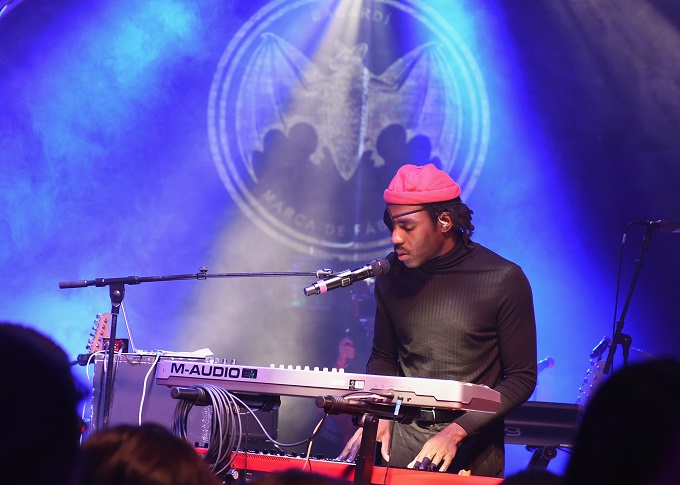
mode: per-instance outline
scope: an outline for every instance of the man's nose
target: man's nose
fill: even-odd
[[[403,243],[403,238],[401,232],[398,228],[394,228],[392,232],[391,239],[393,244],[395,245],[399,245]]]

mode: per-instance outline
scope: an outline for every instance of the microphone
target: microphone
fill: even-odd
[[[555,363],[555,361],[551,356],[550,358],[549,356],[537,362],[537,373],[539,373],[545,369],[554,367]]]
[[[607,337],[603,337],[601,341],[597,344],[590,354],[590,359],[599,359],[609,347],[611,344],[611,338]]]
[[[420,416],[420,407],[409,406],[397,404],[373,402],[362,400],[344,398],[339,396],[328,395],[316,397],[315,403],[318,408],[323,408],[327,414],[352,414],[358,416],[366,414],[372,414],[384,419],[394,419],[406,424],[410,423],[416,418]]]
[[[680,222],[671,221],[665,220],[658,220],[656,221],[633,221],[632,223],[633,225],[646,227],[652,230],[657,230],[663,232],[676,233],[680,233]]]
[[[328,278],[319,280],[304,289],[305,296],[318,294],[322,294],[334,289],[351,285],[355,282],[371,277],[388,273],[390,269],[390,263],[385,259],[376,259],[361,267],[353,270],[346,270]]]

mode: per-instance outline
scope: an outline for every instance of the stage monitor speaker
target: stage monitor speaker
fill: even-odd
[[[168,360],[195,363],[202,363],[205,359],[165,356],[158,357],[154,354],[115,354],[114,359],[112,403],[111,401],[108,423],[109,427],[119,424],[139,424],[141,408],[141,423],[154,422],[171,429],[174,412],[179,401],[171,397],[171,388],[156,384],[155,373],[156,363]],[[96,355],[94,359],[95,364],[89,422],[87,435],[104,428],[103,418],[105,379],[104,366],[108,364],[106,355]],[[186,428],[188,440],[194,445],[205,446],[209,443],[212,417],[211,406],[194,405],[188,415]],[[271,442],[251,414],[242,415],[244,435],[241,448],[256,449],[273,449]],[[255,411],[256,416],[273,439],[277,439],[278,409],[268,412]]]
[[[505,417],[505,444],[523,444],[529,446],[547,446],[568,447],[572,445],[580,423],[581,413],[581,406],[576,404],[528,401],[512,411]]]

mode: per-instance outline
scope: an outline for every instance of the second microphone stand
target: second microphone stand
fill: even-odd
[[[625,319],[639,275],[641,270],[644,257],[651,243],[652,234],[656,228],[652,225],[648,225],[641,247],[639,258],[635,260],[635,270],[627,296],[622,310],[621,317],[618,319],[603,371],[604,376],[609,375],[612,370],[613,360],[618,345],[621,345],[623,353],[623,366],[628,365],[629,354],[632,343],[632,337],[622,332],[625,324]]]

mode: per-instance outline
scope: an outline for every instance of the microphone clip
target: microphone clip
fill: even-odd
[[[318,269],[316,272],[316,277],[321,279],[322,278],[327,278],[333,276],[333,270],[328,268],[324,268],[322,269]]]

